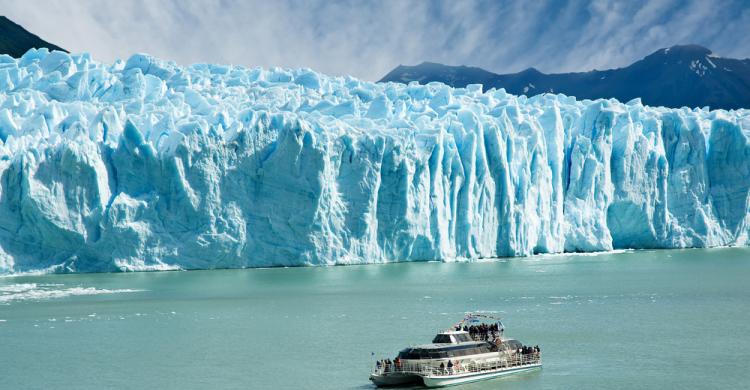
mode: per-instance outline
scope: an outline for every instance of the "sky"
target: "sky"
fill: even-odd
[[[350,75],[375,82],[399,64],[413,65],[426,61],[455,65],[478,66],[497,73],[517,72],[532,66],[547,73],[605,69],[625,66],[661,48],[690,43],[703,45],[723,57],[750,58],[750,1],[708,0],[596,1],[442,1],[408,0],[354,1],[322,0],[294,1],[168,0],[0,0],[0,12],[42,38],[75,53],[89,52],[98,60],[106,62],[127,58],[134,53],[146,53],[185,65],[198,62],[209,62],[248,66],[309,68],[332,75]]]

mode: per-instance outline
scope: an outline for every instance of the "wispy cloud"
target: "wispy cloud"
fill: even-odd
[[[43,38],[75,52],[88,51],[103,62],[126,57],[136,52],[145,52],[180,63],[215,62],[257,66],[309,67],[330,74],[349,74],[374,81],[399,64],[412,64],[428,61],[479,66],[498,72],[513,72],[532,66],[546,72],[575,71],[623,66],[660,48],[683,43],[703,44],[721,55],[744,58],[750,56],[750,40],[739,38],[750,36],[750,7],[744,1],[722,1],[721,7],[704,0],[598,1],[421,1],[389,0],[368,2],[358,1],[254,1],[208,0],[203,1],[91,0],[66,1],[62,0],[21,1],[0,0],[0,7],[7,16]]]

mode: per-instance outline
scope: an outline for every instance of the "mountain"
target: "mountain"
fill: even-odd
[[[415,80],[422,84],[434,81],[442,82],[455,87],[464,87],[469,84],[483,84],[484,88],[504,88],[511,94],[534,95],[544,93],[560,93],[583,99],[612,98],[625,102],[638,97],[646,105],[673,107],[705,107],[728,109],[750,108],[750,59],[733,59],[713,56],[709,49],[696,45],[683,45],[659,50],[627,67],[609,70],[572,73],[546,74],[532,68],[513,74],[497,74],[478,68],[462,66],[450,66],[427,62],[414,66],[399,66],[385,76],[380,82],[393,81],[407,83]]]
[[[652,107],[612,100],[582,101],[559,95],[540,95],[526,99],[498,90],[376,83],[319,74],[309,70],[266,69],[210,64],[183,67],[144,55],[134,55],[124,64],[102,65],[86,54],[74,55],[44,49],[28,51],[21,60],[4,60],[0,72],[0,163],[0,274],[29,271],[89,272],[100,271],[221,268],[469,259],[549,253],[605,251],[617,248],[673,248],[750,244],[750,110],[729,112]]]
[[[25,29],[4,16],[0,16],[0,54],[7,54],[15,58],[19,58],[31,48],[45,48],[52,50],[67,51],[57,46],[45,41]]]

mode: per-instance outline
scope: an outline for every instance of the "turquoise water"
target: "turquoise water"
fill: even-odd
[[[428,342],[435,332],[459,321],[465,311],[481,310],[498,313],[505,318],[507,334],[542,347],[545,369],[530,374],[461,386],[460,389],[729,388],[747,387],[750,382],[750,250],[734,248],[710,250],[650,251],[590,256],[555,256],[476,263],[428,263],[341,267],[112,274],[55,275],[0,278],[0,388],[7,389],[157,389],[366,389],[373,354],[390,357],[410,343]]]

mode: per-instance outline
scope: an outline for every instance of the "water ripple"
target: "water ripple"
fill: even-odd
[[[0,286],[0,304],[8,304],[15,301],[38,300],[58,299],[73,296],[81,296],[141,292],[145,290],[129,289],[101,289],[93,287],[84,287],[78,286],[65,288],[63,284],[18,283],[14,284]]]

